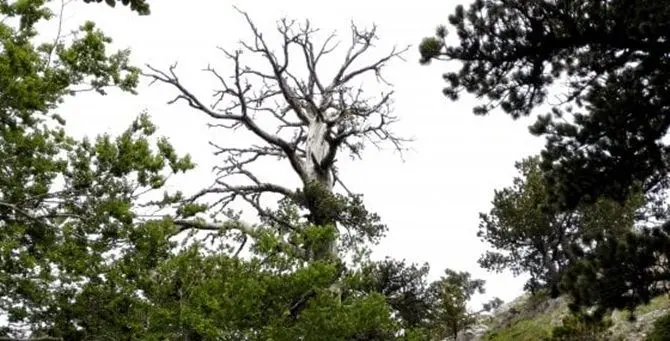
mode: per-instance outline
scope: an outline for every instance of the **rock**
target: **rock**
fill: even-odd
[[[474,341],[478,340],[488,332],[489,327],[483,324],[477,324],[459,333],[455,341]]]
[[[642,315],[637,316],[635,321],[631,323],[627,321],[625,323],[621,320],[618,334],[624,336],[624,341],[636,341],[643,340],[653,327],[654,322],[659,318],[666,314],[670,309],[658,309],[660,310],[655,310]]]

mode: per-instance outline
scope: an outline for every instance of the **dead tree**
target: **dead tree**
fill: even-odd
[[[250,42],[241,41],[239,50],[232,51],[220,49],[232,63],[232,75],[226,76],[209,66],[206,70],[220,85],[211,105],[191,92],[178,78],[174,65],[163,71],[150,66],[147,75],[154,81],[170,85],[178,91],[176,98],[169,103],[184,101],[192,108],[212,118],[216,123],[211,125],[227,129],[245,128],[259,139],[261,143],[242,148],[221,146],[211,143],[216,149],[215,154],[224,157],[224,164],[218,168],[218,174],[213,185],[197,194],[193,199],[213,194],[217,196],[217,205],[224,207],[236,199],[246,200],[264,219],[278,219],[261,201],[263,195],[271,193],[293,199],[298,197],[298,192],[280,184],[264,181],[250,170],[251,165],[264,158],[278,158],[289,163],[304,188],[317,184],[331,194],[337,184],[344,186],[338,177],[335,163],[339,152],[360,158],[363,147],[368,144],[378,145],[383,142],[388,142],[399,151],[406,140],[395,135],[389,128],[397,119],[392,112],[392,90],[369,98],[362,87],[353,86],[353,81],[357,81],[367,75],[373,75],[384,84],[390,86],[382,77],[381,71],[393,58],[399,58],[407,49],[394,49],[372,62],[360,65],[361,56],[369,52],[378,38],[374,27],[370,30],[362,30],[351,24],[351,43],[334,76],[326,80],[318,71],[319,62],[338,48],[335,32],[328,36],[321,45],[312,41],[317,29],[312,28],[308,21],[303,25],[284,19],[278,22],[280,45],[276,53],[246,12],[241,12],[254,36]],[[269,71],[247,66],[243,59],[249,55],[261,57]],[[310,224],[318,225],[334,223],[318,216],[308,204]],[[276,131],[261,127],[259,120],[273,119]],[[297,74],[296,65],[306,69],[306,76]],[[329,245],[330,255],[337,252],[336,245]],[[197,224],[182,223],[186,228],[197,228]],[[231,180],[233,176],[245,178],[245,182]]]

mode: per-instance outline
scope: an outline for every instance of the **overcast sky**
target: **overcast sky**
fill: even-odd
[[[310,19],[313,25],[328,31],[337,30],[344,44],[348,42],[348,28],[351,20],[362,27],[377,24],[380,37],[378,53],[386,52],[392,46],[413,45],[405,56],[407,61],[393,61],[385,71],[388,79],[395,85],[395,114],[401,119],[395,130],[401,135],[415,138],[403,160],[391,150],[368,149],[363,161],[350,161],[343,157],[339,166],[343,179],[354,192],[363,193],[367,207],[380,215],[389,228],[389,234],[375,250],[375,257],[389,256],[414,262],[431,264],[431,278],[440,276],[444,268],[469,271],[476,277],[487,280],[487,296],[497,296],[508,302],[520,294],[523,280],[507,274],[491,274],[479,268],[476,261],[485,248],[476,236],[479,212],[489,210],[494,189],[509,185],[514,175],[514,162],[539,151],[543,141],[528,134],[528,120],[515,121],[499,112],[487,117],[475,117],[470,110],[476,102],[468,97],[452,103],[441,94],[443,83],[441,75],[450,65],[436,63],[430,66],[419,66],[417,45],[424,36],[431,35],[438,24],[444,24],[458,2],[427,0],[401,1],[366,1],[248,0],[236,2],[225,0],[151,1],[152,15],[147,17],[132,15],[126,9],[103,10],[98,6],[71,5],[66,8],[64,26],[68,30],[91,18],[113,38],[117,47],[132,49],[132,59],[135,64],[165,68],[177,60],[179,75],[195,92],[208,96],[212,89],[207,77],[200,71],[210,63],[215,66],[224,60],[217,46],[234,49],[238,40],[249,36],[248,28],[232,5],[248,12],[270,41],[277,37],[273,29],[277,20],[284,16],[299,20]],[[142,86],[138,96],[112,94],[108,96],[82,95],[68,101],[59,109],[67,119],[70,131],[77,136],[121,132],[141,110],[148,110],[162,135],[168,136],[179,151],[191,153],[201,168],[179,184],[194,188],[209,184],[211,178],[210,167],[218,163],[207,143],[210,138],[225,139],[227,131],[207,129],[205,117],[183,105],[166,105],[175,95],[174,90],[164,86]],[[284,175],[277,174],[273,180],[282,184]],[[294,179],[287,176],[285,181],[290,184]],[[224,65],[219,72],[228,72]]]

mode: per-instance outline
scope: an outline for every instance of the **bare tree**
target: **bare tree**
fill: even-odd
[[[368,144],[378,145],[383,142],[388,142],[399,151],[406,140],[395,135],[389,128],[397,119],[392,112],[392,90],[369,98],[362,87],[352,84],[367,75],[375,75],[380,82],[389,85],[382,77],[382,70],[393,58],[399,58],[408,49],[395,49],[369,63],[358,65],[362,56],[372,49],[377,38],[375,26],[370,30],[363,30],[351,24],[351,42],[341,63],[332,79],[324,79],[317,69],[323,58],[336,50],[335,33],[331,34],[320,45],[312,41],[316,32],[307,20],[303,26],[286,19],[279,20],[277,28],[281,44],[276,53],[247,13],[238,10],[245,18],[253,35],[251,42],[240,41],[240,49],[233,51],[220,49],[233,63],[232,75],[227,77],[210,66],[206,70],[222,87],[216,91],[211,106],[192,92],[179,80],[173,64],[168,70],[160,70],[151,66],[146,74],[155,81],[171,85],[179,93],[170,103],[183,100],[192,108],[214,119],[217,123],[210,125],[227,129],[243,128],[257,137],[261,143],[242,148],[221,146],[211,143],[216,149],[215,154],[224,157],[224,164],[217,167],[218,173],[213,185],[195,195],[191,200],[196,200],[212,194],[217,196],[215,205],[224,208],[235,200],[244,200],[254,208],[262,218],[272,220],[279,225],[291,225],[264,205],[261,199],[265,194],[278,194],[283,197],[300,203],[309,210],[308,222],[315,225],[335,224],[331,218],[316,213],[317,208],[302,197],[301,192],[260,178],[251,169],[252,165],[265,158],[278,158],[288,163],[299,178],[304,190],[315,184],[332,195],[336,185],[340,185],[350,194],[338,176],[336,165],[338,153],[347,153],[351,156],[360,158],[362,149]],[[249,67],[242,58],[249,55],[260,57],[270,71]],[[213,228],[182,220],[181,225],[186,229]],[[274,129],[263,128],[259,122],[273,119]],[[329,255],[336,255],[337,249],[335,242],[328,246]],[[295,66],[301,66],[306,75],[300,75]],[[242,177],[244,182],[231,180]]]

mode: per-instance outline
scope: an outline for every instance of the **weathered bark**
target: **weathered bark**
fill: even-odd
[[[290,251],[305,261],[326,260],[334,262],[340,270],[330,286],[332,293],[341,298],[340,277],[344,268],[338,251],[339,229],[343,227],[354,233],[348,226],[342,226],[331,212],[317,204],[325,198],[309,198],[305,194],[315,183],[324,191],[317,195],[334,195],[336,182],[346,189],[338,177],[335,165],[338,153],[347,152],[351,156],[360,158],[364,145],[389,142],[399,151],[406,140],[398,137],[388,128],[396,121],[391,109],[391,91],[372,98],[364,97],[364,88],[350,85],[352,81],[371,73],[383,81],[381,70],[392,59],[399,56],[408,49],[394,50],[371,63],[356,67],[356,62],[370,49],[377,38],[375,30],[363,31],[352,25],[351,44],[335,76],[328,82],[324,82],[317,71],[317,66],[322,57],[333,52],[337,44],[330,44],[335,35],[331,35],[318,47],[310,39],[317,29],[312,29],[309,22],[296,30],[292,21],[280,20],[278,27],[282,44],[276,54],[246,13],[242,12],[255,38],[250,42],[240,42],[242,49],[232,52],[221,50],[233,64],[232,77],[226,78],[210,67],[205,70],[217,79],[222,88],[215,92],[213,105],[207,105],[178,79],[174,65],[164,72],[149,66],[150,72],[144,74],[153,80],[169,85],[178,91],[178,95],[171,103],[181,100],[216,121],[209,126],[227,129],[243,128],[260,139],[262,144],[240,148],[221,146],[211,143],[217,155],[225,157],[223,165],[216,167],[217,175],[213,185],[195,194],[189,201],[194,202],[206,196],[217,195],[217,200],[211,209],[223,212],[231,202],[241,198],[258,212],[259,216],[282,228],[278,232],[281,238],[300,229],[291,221],[285,221],[282,216],[264,206],[261,198],[266,194],[278,194],[308,209],[308,223],[317,226],[335,228],[335,239],[325,245],[312,246],[292,244],[288,241],[281,243],[278,251]],[[298,191],[259,178],[249,167],[261,159],[268,157],[287,161],[302,183],[302,189]],[[242,51],[262,57],[271,71],[267,73],[242,65]],[[218,224],[204,224],[186,219],[176,220],[182,229],[217,230]],[[235,229],[254,239],[258,232],[244,225],[226,224],[218,229]],[[298,79],[289,66],[302,61],[309,72],[305,79]],[[277,123],[275,133],[256,122],[257,117],[273,118]],[[297,315],[312,294],[307,293],[290,308],[291,315]],[[296,56],[289,56],[295,46],[301,53]],[[240,178],[248,183],[241,185]],[[370,232],[357,231],[363,235]]]
[[[333,170],[333,163],[326,159],[331,148],[326,140],[329,132],[326,122],[316,118],[309,123],[306,141],[306,148],[308,152],[308,157],[306,157],[305,162],[307,177],[308,182],[316,182],[325,188],[332,192],[334,183],[332,178]]]
[[[334,34],[327,37],[324,43],[318,46],[312,41],[312,35],[319,30],[311,28],[309,21],[297,29],[293,21],[281,20],[277,29],[280,35],[281,47],[277,50],[270,48],[264,37],[246,13],[240,12],[245,17],[254,37],[251,42],[240,42],[242,49],[232,52],[222,50],[233,64],[232,77],[228,78],[209,67],[205,70],[215,77],[222,87],[214,93],[214,105],[208,105],[181,82],[175,72],[175,64],[165,72],[149,66],[150,72],[144,74],[153,80],[170,85],[179,92],[171,103],[181,100],[216,121],[210,126],[228,129],[243,128],[258,137],[263,144],[240,148],[212,145],[216,150],[215,154],[225,157],[223,166],[215,167],[218,173],[213,185],[189,198],[194,202],[206,196],[218,195],[214,209],[224,210],[231,202],[241,199],[255,209],[261,217],[292,231],[296,228],[262,204],[262,196],[273,193],[294,200],[299,197],[299,192],[259,178],[249,167],[260,159],[270,157],[287,161],[306,189],[311,183],[317,183],[332,195],[337,183],[342,184],[337,174],[335,164],[338,153],[345,152],[355,157],[360,157],[362,148],[368,143],[390,142],[398,150],[405,140],[394,135],[388,128],[396,121],[391,109],[391,91],[378,97],[364,96],[364,88],[350,85],[352,81],[371,73],[382,80],[381,69],[392,59],[401,55],[407,48],[399,51],[394,48],[390,53],[368,64],[356,65],[362,55],[370,49],[377,38],[374,27],[369,31],[363,31],[352,25],[351,43],[341,64],[333,78],[326,83],[317,72],[317,66],[322,57],[334,51],[337,44],[332,43]],[[243,65],[242,51],[260,56],[272,71],[267,73]],[[315,207],[307,207],[312,218],[309,223],[321,226],[331,225],[337,227],[338,222],[314,211]],[[276,133],[257,123],[257,116],[277,120]],[[305,79],[299,79],[290,66],[302,62],[309,72]],[[328,245],[329,256],[338,258],[337,244]],[[182,227],[197,228],[203,224],[182,224]],[[303,53],[291,55],[295,47]],[[293,134],[280,134],[289,131]]]

